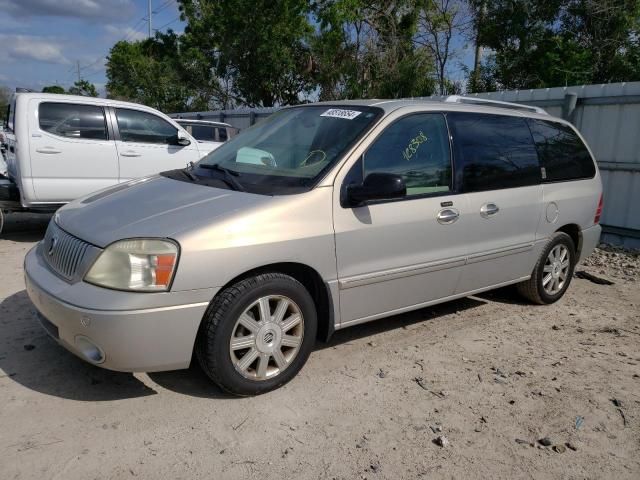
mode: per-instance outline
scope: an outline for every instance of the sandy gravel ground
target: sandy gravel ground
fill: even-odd
[[[320,344],[299,376],[282,389],[260,397],[241,399],[228,397],[212,386],[198,369],[154,374],[125,374],[105,371],[83,363],[48,339],[37,324],[22,281],[22,257],[43,234],[48,217],[10,218],[0,240],[0,479],[211,479],[228,478],[295,479],[541,478],[640,479],[640,265],[638,257],[609,249],[598,252],[583,269],[616,283],[602,286],[576,277],[563,301],[548,307],[531,306],[521,301],[510,288],[338,332],[330,344]],[[445,447],[436,444],[438,436],[446,437]],[[546,437],[550,445],[544,448],[538,441]]]

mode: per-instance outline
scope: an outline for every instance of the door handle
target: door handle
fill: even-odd
[[[492,203],[488,203],[484,205],[483,205],[480,210],[480,215],[484,218],[488,218],[498,213],[499,212],[499,208],[496,204]]]
[[[120,153],[121,156],[126,157],[139,157],[142,155],[133,151],[126,151],[128,152],[124,152]]]
[[[447,208],[439,211],[437,218],[438,223],[443,224],[450,224],[455,222],[459,217],[459,212],[455,209]]]
[[[36,152],[46,154],[58,154],[62,152],[52,147],[43,147],[45,148],[40,148],[36,149]]]

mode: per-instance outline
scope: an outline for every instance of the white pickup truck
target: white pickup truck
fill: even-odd
[[[92,192],[118,183],[168,170],[184,167],[191,162],[195,162],[215,148],[215,145],[197,142],[183,127],[159,111],[142,105],[100,98],[40,93],[20,92],[13,95],[9,103],[7,119],[4,126],[7,171],[4,176],[0,171],[0,211],[20,211],[50,212],[71,201]]]

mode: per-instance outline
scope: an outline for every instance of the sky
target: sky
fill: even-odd
[[[60,85],[66,89],[78,79],[78,62],[80,67],[80,76],[96,85],[101,96],[105,96],[105,68],[106,56],[113,44],[120,40],[139,40],[148,36],[147,0],[0,0],[0,84],[11,88],[22,87],[40,91],[47,85]],[[152,10],[152,28],[164,31],[172,29],[180,34],[184,28],[184,23],[179,20],[177,0],[151,0]],[[450,79],[465,80],[460,64],[471,65],[472,53],[464,39],[454,38],[454,47],[460,54],[449,63]]]
[[[147,15],[147,0],[0,0],[0,83],[11,88],[22,87],[39,90],[48,85],[58,84],[68,89],[78,77],[76,65],[79,61],[81,77],[95,84],[99,91],[104,97],[106,55],[113,44],[120,40],[137,40],[145,38],[148,32]],[[152,28],[164,31],[170,28],[180,33],[184,27],[180,19],[176,0],[152,0]]]

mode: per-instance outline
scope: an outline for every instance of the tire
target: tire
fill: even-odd
[[[292,379],[303,367],[314,346],[317,329],[317,314],[313,299],[304,286],[292,277],[279,273],[265,273],[242,280],[218,293],[206,310],[196,341],[196,355],[204,371],[216,384],[229,393],[240,396],[256,395],[278,388]],[[261,317],[269,317],[267,322]],[[279,316],[283,321],[276,321]],[[300,321],[295,323],[298,316]]]
[[[552,235],[550,240],[541,253],[534,268],[530,279],[517,285],[519,293],[527,299],[536,304],[550,304],[555,302],[563,296],[571,282],[576,262],[576,255],[574,243],[570,236],[563,232],[557,232]],[[554,266],[550,259],[551,252],[564,252],[566,248],[568,260],[566,271],[562,270],[556,278],[557,269],[554,270]],[[564,282],[558,285],[557,292],[553,289],[549,289],[549,282],[555,282],[555,278],[562,279],[562,271],[564,271]],[[562,268],[562,262],[555,268]],[[546,278],[551,273],[551,280]]]

